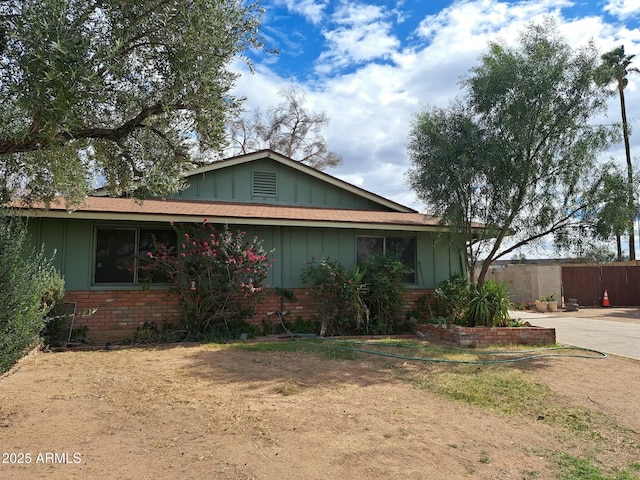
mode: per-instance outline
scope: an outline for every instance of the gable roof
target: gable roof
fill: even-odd
[[[442,231],[446,229],[440,225],[438,219],[415,212],[398,212],[323,208],[223,202],[180,200],[145,200],[141,202],[126,198],[96,197],[88,197],[82,205],[70,208],[63,199],[56,199],[46,208],[43,204],[30,207],[21,207],[14,202],[14,207],[19,207],[28,217],[87,219],[109,221],[197,222],[206,220],[210,223],[233,224],[274,225],[371,229],[376,230],[434,231]]]
[[[271,225],[309,227],[348,228],[382,230],[443,232],[448,230],[438,218],[422,214],[410,208],[353,185],[313,168],[269,150],[264,150],[234,157],[192,170],[184,174],[185,178],[228,167],[267,158],[314,177],[392,210],[364,210],[352,209],[221,201],[217,200],[151,199],[140,201],[126,197],[88,196],[81,205],[70,206],[63,198],[56,198],[48,205],[42,204],[24,205],[18,200],[11,202],[10,206],[21,211],[22,215],[37,218],[57,218],[108,221],[167,222],[199,223],[205,221],[222,224]],[[485,228],[480,223],[473,228]]]
[[[417,211],[408,207],[366,190],[330,175],[319,170],[270,150],[261,150],[259,151],[240,155],[212,163],[208,165],[197,168],[184,173],[183,177],[187,178],[198,175],[232,166],[264,159],[269,159],[344,190],[390,209],[394,211],[408,213],[417,213]]]

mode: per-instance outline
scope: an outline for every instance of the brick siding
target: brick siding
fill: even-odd
[[[88,327],[87,335],[92,341],[101,342],[123,340],[132,336],[136,329],[145,323],[155,321],[160,328],[164,323],[176,323],[180,317],[180,308],[175,295],[171,295],[165,290],[102,290],[98,291],[67,291],[65,295],[65,302],[76,302],[76,315],[73,327]]]
[[[181,310],[176,297],[165,290],[89,290],[87,291],[66,291],[65,301],[77,303],[74,327],[88,327],[87,336],[96,343],[123,340],[131,337],[136,330],[146,322],[156,322],[159,328],[164,324],[179,322]],[[316,320],[316,303],[308,290],[303,288],[289,290],[295,295],[295,301],[291,301],[277,294],[273,289],[266,292],[262,301],[256,307],[256,312],[251,322],[261,326],[263,322],[278,323],[278,316],[268,316],[267,312],[286,311],[288,320],[292,321],[299,317],[306,321]],[[411,289],[404,294],[406,300],[402,315],[416,308],[415,301],[427,292],[433,291]],[[94,314],[87,314],[94,310]]]

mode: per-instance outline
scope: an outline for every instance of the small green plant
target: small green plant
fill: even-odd
[[[366,315],[362,296],[365,288],[362,282],[362,273],[358,268],[351,273],[338,261],[326,257],[317,261],[313,260],[307,263],[301,274],[301,279],[304,285],[310,288],[313,296],[317,303],[317,310],[322,322],[320,334],[340,335],[362,329],[366,331],[367,323],[363,319]]]
[[[446,325],[448,322],[446,318],[442,317],[433,317],[429,319],[428,318],[427,323],[431,324],[440,325]]]
[[[186,328],[182,325],[166,324],[159,328],[155,321],[146,322],[136,330],[130,340],[131,344],[150,343],[199,342],[222,342],[241,339],[244,333],[249,338],[253,338],[261,333],[259,327],[242,320],[230,320],[226,324],[218,323],[210,325],[208,329],[204,330],[194,330]]]
[[[459,274],[454,274],[447,280],[440,282],[435,292],[436,299],[438,303],[439,311],[439,315],[447,319],[447,323],[454,324],[465,325],[467,321],[466,314],[471,296],[471,284],[466,278]]]
[[[495,282],[491,280],[487,280],[480,286],[476,286],[471,289],[471,296],[469,302],[468,310],[466,314],[467,322],[469,326],[503,327],[508,325],[510,320],[509,313],[511,306],[511,301],[508,292],[508,284]]]
[[[556,294],[552,294],[552,295],[543,296],[541,299],[541,301],[546,302],[554,301],[556,300],[555,295]]]

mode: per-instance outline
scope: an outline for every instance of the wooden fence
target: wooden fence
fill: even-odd
[[[562,284],[565,301],[570,298],[577,299],[580,306],[601,306],[603,295],[606,289],[611,306],[640,306],[640,266],[622,266],[618,265],[608,266],[562,266]]]

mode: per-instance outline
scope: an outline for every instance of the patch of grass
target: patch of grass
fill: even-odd
[[[522,371],[499,366],[482,368],[474,366],[450,366],[445,368],[429,369],[414,376],[414,384],[420,388],[434,392],[455,400],[462,401],[491,411],[510,415],[534,412],[539,405],[548,403],[552,396],[552,392],[548,387],[532,382]]]
[[[289,341],[270,341],[268,342],[235,342],[222,345],[214,344],[216,347],[241,350],[255,352],[290,352],[305,351],[309,348],[297,342]]]
[[[558,456],[557,464],[560,470],[558,477],[561,480],[640,480],[640,465],[637,461],[633,463],[623,470],[615,469],[609,474],[603,472],[600,466],[598,466],[596,460],[592,458],[584,458],[574,457],[568,454],[564,453]]]
[[[306,340],[302,341],[289,341],[267,342],[236,342],[223,345],[222,348],[231,348],[248,351],[257,352],[298,352],[312,354],[324,359],[333,360],[354,360],[359,358],[357,352],[340,348],[338,344],[333,345],[322,340]]]
[[[608,428],[606,419],[602,415],[595,413],[588,409],[576,407],[572,408],[556,408],[550,407],[549,412],[545,415],[545,419],[548,423],[566,428],[578,435],[585,438],[596,441],[601,441],[605,439],[604,435],[599,430],[605,431]]]
[[[636,432],[619,424],[613,417],[580,406],[572,405],[545,385],[534,382],[526,372],[506,366],[497,365],[480,367],[471,365],[455,366],[424,366],[419,372],[407,375],[417,387],[497,414],[527,416],[537,419],[557,428],[557,432],[567,445],[572,445],[575,439],[586,445],[581,451],[582,458],[563,454],[559,457],[552,454],[558,469],[558,478],[562,480],[640,480],[640,465],[636,462],[626,466],[612,467],[610,452],[617,448],[626,450],[640,450]]]
[[[633,443],[633,432],[626,429],[604,414],[593,411],[585,407],[567,405],[546,385],[533,382],[524,371],[498,365],[485,367],[469,366],[444,367],[440,366],[425,368],[418,373],[411,376],[413,383],[419,388],[496,413],[510,415],[531,416],[554,426],[568,430],[572,436],[579,437],[600,444],[611,438],[628,437],[627,445]]]
[[[521,472],[524,476],[523,475],[523,480],[526,479],[534,479],[539,477],[539,472],[538,472],[534,470],[524,470]]]
[[[286,381],[275,386],[274,390],[278,393],[282,394],[283,396],[287,396],[295,394],[299,392],[300,387],[304,385],[295,380],[291,379]]]

